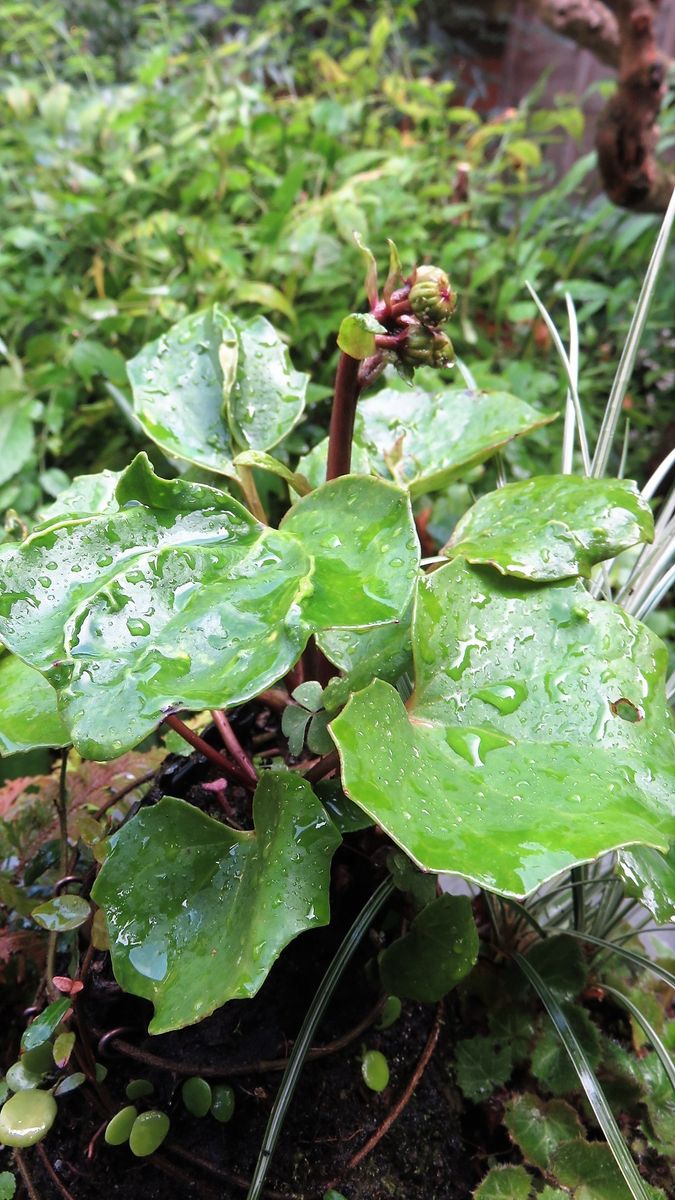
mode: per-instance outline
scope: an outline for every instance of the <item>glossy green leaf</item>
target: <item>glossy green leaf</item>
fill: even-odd
[[[215,305],[210,309],[188,316],[173,326],[158,339],[146,345],[127,365],[133,396],[133,412],[148,437],[168,455],[221,474],[233,475],[232,459],[234,452],[231,433],[223,412],[226,387],[225,371],[221,359],[221,352],[236,345],[236,334],[229,316],[221,306]]]
[[[504,574],[540,581],[550,581],[577,575],[589,576],[592,566],[638,543],[653,541],[654,531],[651,510],[633,482],[560,475],[538,477],[509,484],[480,498],[460,520],[443,552],[450,557],[461,555],[472,563],[491,565]]]
[[[325,482],[327,464],[328,438],[324,438],[305,455],[301,457],[297,465],[297,473],[301,478],[306,479],[312,488],[316,488]],[[369,453],[356,436],[352,444],[351,465],[350,469],[352,474],[367,475],[374,473],[371,469],[371,462]]]
[[[122,475],[121,471],[104,470],[93,474],[76,476],[69,485],[61,491],[55,501],[40,511],[40,526],[43,527],[67,515],[83,516],[89,514],[97,514],[106,511],[116,511],[118,507],[115,496],[117,486]]]
[[[505,1107],[504,1124],[527,1162],[545,1171],[549,1168],[551,1156],[561,1143],[574,1138],[583,1137],[584,1131],[576,1111],[563,1100],[542,1101],[538,1096],[526,1093],[513,1097]]]
[[[201,1077],[194,1076],[185,1080],[181,1089],[181,1094],[184,1105],[192,1115],[199,1118],[203,1117],[209,1112],[212,1102],[212,1090],[209,1082]]]
[[[31,915],[35,921],[45,929],[56,932],[66,932],[80,927],[91,915],[90,905],[86,900],[77,895],[64,894],[34,908]]]
[[[343,352],[356,359],[361,360],[374,354],[376,350],[375,334],[385,334],[386,330],[371,313],[353,313],[343,319],[340,326],[337,339],[338,345]]]
[[[312,486],[304,475],[293,471],[284,463],[264,452],[253,450],[248,450],[238,454],[234,460],[235,468],[241,466],[267,471],[284,480],[293,491],[299,495],[306,495],[312,490]],[[323,478],[318,482],[324,482]]]
[[[459,1041],[456,1047],[456,1076],[458,1085],[466,1098],[476,1103],[488,1099],[496,1087],[503,1085],[510,1077],[513,1065],[512,1053],[510,1045],[488,1036],[477,1036]]]
[[[14,655],[2,654],[0,658],[0,754],[7,755],[45,746],[61,747],[69,743],[69,734],[57,711],[57,695],[44,676]]]
[[[55,1062],[53,1054],[54,1048],[45,1033],[45,1040],[31,1049],[25,1050],[20,1059],[21,1065],[30,1073],[42,1076],[54,1070]]]
[[[346,797],[338,780],[331,779],[321,781],[314,785],[314,790],[322,802],[333,822],[341,834],[352,832],[367,828],[372,825],[370,818],[356,805]]]
[[[51,1038],[71,1006],[71,1001],[68,997],[54,1001],[48,1005],[39,1016],[35,1018],[23,1033],[21,1041],[22,1048],[26,1051],[30,1051],[38,1047]]]
[[[667,924],[675,920],[675,841],[665,855],[648,846],[637,846],[619,851],[617,864],[619,872],[625,882],[627,893],[636,898],[648,909],[659,923]]]
[[[331,630],[317,635],[317,642],[327,658],[343,672],[343,676],[331,679],[324,690],[323,703],[327,710],[333,712],[345,704],[352,692],[360,690],[376,678],[395,684],[401,675],[412,670],[411,622],[412,605],[398,621],[364,631],[352,630]]]
[[[238,352],[237,367],[225,396],[225,410],[236,444],[251,450],[262,451],[270,449],[286,436],[302,416],[309,377],[293,368],[286,345],[272,325],[262,315],[245,322],[231,314],[230,319],[236,335]]]
[[[255,833],[236,831],[208,817],[184,801],[166,797],[155,807],[143,809],[111,839],[110,851],[93,889],[94,900],[105,910],[110,935],[113,966],[118,983],[126,990],[151,1000],[156,1010],[149,1031],[159,1033],[199,1021],[229,999],[254,996],[283,947],[302,930],[327,924],[330,860],[340,837],[305,780],[287,772],[269,772],[262,777],[254,799]]]
[[[127,1142],[138,1115],[138,1111],[134,1105],[124,1107],[111,1118],[106,1127],[104,1137],[107,1145],[118,1146]]]
[[[44,673],[59,693],[59,710],[77,748],[86,758],[111,759],[141,741],[169,711],[227,706],[249,698],[281,677],[296,662],[310,634],[333,625],[362,627],[398,619],[411,595],[419,552],[407,496],[391,485],[374,479],[345,477],[322,486],[291,509],[280,531],[261,526],[239,503],[221,491],[180,480],[164,481],[155,476],[146,457],[140,454],[119,480],[116,495],[118,511],[57,521],[4,553],[0,591],[0,635],[15,653]]]
[[[484,461],[513,438],[531,432],[554,419],[513,396],[500,392],[493,393],[448,389],[433,394],[421,388],[401,390],[388,387],[361,401],[357,410],[356,437],[370,454],[378,472],[409,488],[413,496],[441,489],[458,476]]]
[[[7,1100],[0,1111],[0,1144],[20,1148],[32,1146],[44,1138],[51,1128],[57,1115],[57,1105],[51,1093],[40,1090],[31,1090],[17,1093]]]
[[[492,1168],[473,1194],[476,1200],[528,1200],[532,1193],[532,1180],[528,1173],[522,1166],[505,1165]]]
[[[292,367],[286,346],[272,325],[262,316],[245,321],[217,305],[183,319],[154,342],[147,345],[127,365],[133,393],[133,411],[147,435],[169,455],[221,474],[233,475],[232,459],[238,448],[264,451],[276,445],[297,423],[304,409],[308,377]]]
[[[139,1115],[134,1122],[129,1137],[129,1148],[136,1157],[147,1157],[154,1153],[164,1141],[169,1131],[170,1125],[170,1120],[167,1114],[159,1110],[150,1110]]]
[[[344,790],[423,868],[461,874],[489,888],[511,895],[527,893],[563,869],[634,841],[666,847],[675,830],[672,733],[665,698],[666,649],[649,629],[612,605],[593,600],[578,580],[538,588],[457,561],[433,573],[418,590],[413,639],[416,689],[405,708],[394,688],[378,680],[352,698],[330,727],[342,758]],[[644,716],[637,724],[623,720],[615,705],[620,696],[632,699]]]
[[[8,1067],[6,1074],[6,1084],[13,1092],[17,1092],[35,1089],[39,1086],[43,1079],[45,1072],[41,1071],[37,1072],[29,1069],[22,1058]]]
[[[385,989],[399,996],[429,1003],[442,999],[471,969],[477,960],[479,943],[470,900],[465,896],[453,896],[445,894],[432,901],[415,918],[408,932],[389,946],[380,956],[379,965],[382,982]]]
[[[382,1091],[388,1086],[390,1074],[387,1060],[381,1052],[376,1050],[370,1050],[365,1053],[362,1062],[362,1077],[367,1087],[371,1090],[378,1093]]]
[[[223,1124],[228,1123],[234,1114],[236,1103],[236,1099],[234,1090],[229,1084],[215,1084],[212,1089],[212,1100],[210,1110],[213,1117],[219,1122]]]

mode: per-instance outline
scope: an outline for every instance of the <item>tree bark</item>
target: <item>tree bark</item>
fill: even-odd
[[[569,38],[590,51],[602,62],[615,68],[619,62],[619,26],[615,15],[603,0],[529,0],[529,5],[544,23],[557,34]]]
[[[675,184],[675,175],[657,162],[656,155],[659,111],[666,91],[667,62],[656,45],[654,25],[660,0],[608,0],[616,14],[619,31],[619,70],[617,91],[607,104],[598,121],[596,140],[599,168],[606,194],[616,205],[642,212],[663,212],[667,206]]]

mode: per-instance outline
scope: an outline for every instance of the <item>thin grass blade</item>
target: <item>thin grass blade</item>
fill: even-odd
[[[526,280],[526,285],[549,331],[566,373],[570,392],[574,407],[580,447],[585,474],[589,475],[591,467],[590,456],[580,401],[574,376],[571,365],[558,331],[550,315],[532,285]]]
[[[311,1045],[318,1025],[338,983],[359,943],[376,914],[395,889],[392,879],[387,879],[379,887],[362,910],[346,936],[321,981],[294,1045],[270,1114],[262,1145],[247,1195],[247,1200],[259,1200],[262,1194],[266,1176],[287,1111],[299,1079],[307,1053]]]
[[[561,1005],[540,974],[524,956],[516,952],[514,959],[539,996],[547,1011],[576,1071],[587,1098],[634,1200],[650,1200],[649,1194],[625,1143],[604,1093]]]

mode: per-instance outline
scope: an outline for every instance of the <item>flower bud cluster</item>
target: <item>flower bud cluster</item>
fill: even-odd
[[[395,290],[385,286],[383,299],[375,298],[371,311],[386,332],[376,336],[377,354],[363,361],[360,373],[362,387],[366,386],[376,378],[388,363],[392,363],[408,377],[415,367],[425,365],[437,368],[447,367],[453,365],[454,353],[451,340],[441,327],[449,320],[455,310],[456,298],[447,275],[441,268],[431,265],[423,265],[416,268],[407,279],[399,278],[401,285]]]

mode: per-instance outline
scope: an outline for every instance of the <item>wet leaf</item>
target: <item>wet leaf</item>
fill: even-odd
[[[353,313],[342,320],[338,334],[337,342],[342,351],[357,360],[362,360],[376,353],[375,334],[386,334],[386,328],[370,313]]]
[[[410,930],[386,949],[379,958],[380,975],[385,989],[399,996],[429,1003],[441,1000],[471,969],[477,960],[479,943],[469,897],[444,895],[432,901],[413,920]]]
[[[218,304],[181,320],[157,340],[147,345],[127,365],[133,393],[133,411],[147,435],[169,455],[223,475],[235,475],[232,460],[238,449],[265,451],[277,444],[296,425],[304,409],[308,376],[292,368],[286,345],[272,325],[262,316],[244,321]]]
[[[584,1135],[584,1130],[574,1109],[562,1100],[543,1101],[537,1096],[528,1093],[514,1096],[505,1107],[504,1124],[527,1162],[545,1171],[549,1168],[551,1156],[561,1143]]]
[[[582,1139],[575,1139],[562,1144],[552,1157],[551,1169],[558,1182],[567,1187],[574,1188],[575,1200],[632,1200],[632,1193],[624,1179],[608,1145],[602,1142],[588,1142]],[[648,1195],[665,1200],[664,1194],[660,1189],[644,1184]]]
[[[287,346],[270,322],[260,315],[246,322],[231,314],[230,319],[236,335],[238,351],[237,369],[225,398],[225,411],[235,442],[242,447],[254,451],[265,451],[276,445],[298,422],[304,410],[309,376],[292,368]]]
[[[6,755],[46,746],[63,747],[70,741],[67,729],[58,714],[56,705],[57,697],[56,693],[44,676],[14,655],[2,654],[0,658],[0,754]]]
[[[22,1048],[26,1051],[33,1050],[51,1038],[72,1005],[69,997],[53,1002],[33,1021],[23,1033],[21,1041]]]
[[[365,1052],[362,1062],[362,1077],[367,1087],[377,1093],[382,1092],[388,1086],[390,1075],[388,1062],[384,1055],[375,1049]]]
[[[648,846],[635,846],[627,850],[620,850],[618,856],[618,870],[625,882],[627,893],[636,898],[648,909],[659,923],[667,924],[675,921],[675,842],[665,855]]]
[[[532,1192],[532,1179],[526,1170],[521,1166],[504,1165],[492,1168],[474,1193],[475,1200],[528,1200]]]
[[[424,869],[461,874],[488,888],[514,895],[525,894],[567,867],[635,841],[666,847],[675,830],[672,733],[665,698],[666,647],[648,629],[615,606],[593,600],[578,580],[537,588],[458,561],[433,573],[419,588],[413,635],[415,690],[406,708],[391,685],[377,681],[353,697],[330,727],[341,755],[345,791]],[[636,698],[645,718],[635,725],[612,713],[611,703],[620,695]]]
[[[91,910],[88,902],[80,896],[64,894],[33,909],[31,914],[34,920],[45,929],[57,932],[66,932],[80,927],[91,916]]]
[[[254,996],[283,947],[302,930],[327,924],[330,861],[340,837],[307,782],[288,772],[269,772],[263,776],[254,799],[255,833],[236,831],[210,818],[183,801],[166,797],[155,807],[141,810],[111,841],[111,850],[93,889],[94,900],[106,911],[115,976],[123,989],[151,1000],[156,1008],[149,1030],[157,1034],[196,1022],[230,999]]]
[[[155,476],[145,455],[140,455],[121,477],[116,494],[119,511],[57,523],[4,553],[0,595],[0,634],[17,654],[44,673],[58,691],[61,715],[80,754],[97,760],[116,757],[151,732],[168,711],[226,706],[250,698],[282,676],[297,660],[310,634],[332,626],[365,627],[398,619],[412,592],[419,550],[407,496],[391,485],[374,479],[344,477],[325,485],[296,504],[278,531],[261,526],[239,503],[221,491],[180,480],[164,481]]]
[[[166,1138],[170,1127],[170,1120],[167,1114],[159,1110],[150,1110],[139,1115],[134,1122],[129,1135],[129,1148],[136,1157],[147,1157],[154,1153]]]
[[[61,491],[55,501],[41,510],[39,524],[43,527],[68,515],[75,515],[79,516],[117,510],[115,491],[122,474],[118,471],[105,470],[94,474],[76,476],[69,485]]]
[[[0,1111],[0,1143],[9,1146],[22,1148],[32,1146],[44,1138],[51,1128],[57,1115],[57,1105],[51,1093],[34,1089],[29,1091],[18,1092],[7,1100]]]
[[[634,483],[629,481],[559,475],[544,476],[509,484],[480,498],[460,520],[443,552],[450,557],[461,555],[472,563],[491,565],[504,574],[540,581],[550,581],[576,575],[589,576],[592,566],[638,543],[653,540],[653,521],[651,510]]]
[[[514,437],[530,432],[552,421],[555,417],[540,412],[513,396],[500,392],[489,393],[449,389],[432,394],[421,388],[401,390],[387,387],[360,402],[357,412],[356,437],[369,453],[371,461],[380,475],[392,477],[400,484],[409,488],[413,496],[439,490],[472,467],[483,462]]]
[[[350,630],[331,630],[318,635],[317,641],[325,656],[344,673],[344,677],[331,679],[324,690],[323,703],[327,710],[333,712],[344,705],[352,692],[361,690],[376,677],[394,684],[401,675],[412,670],[411,622],[412,605],[398,621],[364,631]]]

